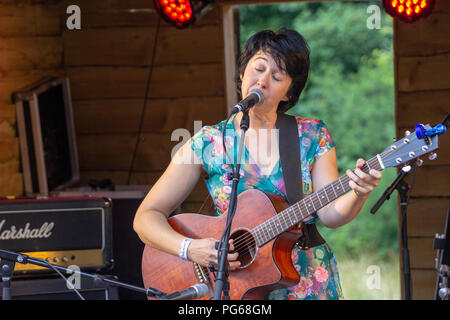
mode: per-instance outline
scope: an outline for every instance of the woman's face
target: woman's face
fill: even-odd
[[[291,77],[284,71],[279,68],[270,54],[259,51],[249,61],[244,71],[244,76],[241,75],[242,84],[241,89],[242,97],[245,98],[251,89],[258,88],[263,91],[265,99],[263,104],[253,109],[253,111],[257,111],[256,109],[266,112],[273,109],[276,110],[280,101],[288,101],[287,92],[292,82]]]

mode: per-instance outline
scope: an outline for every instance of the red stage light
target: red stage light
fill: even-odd
[[[417,20],[430,14],[434,5],[435,0],[383,0],[383,6],[386,12],[392,16],[392,17],[397,18],[405,22],[413,22]]]
[[[155,6],[157,10],[162,16],[165,20],[174,25],[178,28],[183,28],[193,23],[200,18],[202,14],[206,12],[212,0],[154,0]]]

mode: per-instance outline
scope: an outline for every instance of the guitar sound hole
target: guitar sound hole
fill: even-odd
[[[251,264],[256,256],[257,252],[257,246],[254,238],[251,232],[247,230],[240,229],[229,236],[233,241],[235,250],[233,251],[239,253],[237,260],[241,262],[240,268],[244,268]]]

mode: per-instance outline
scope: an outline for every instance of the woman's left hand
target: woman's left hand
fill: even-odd
[[[366,163],[362,158],[357,160],[355,169],[353,171],[349,170],[346,171],[347,176],[350,178],[349,185],[357,196],[357,197],[362,199],[366,199],[372,191],[378,184],[382,176],[381,172],[374,169],[370,169],[369,174],[366,173],[361,170],[361,167]]]

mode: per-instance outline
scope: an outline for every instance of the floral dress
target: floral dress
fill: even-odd
[[[294,246],[291,255],[293,264],[300,277],[299,283],[291,287],[270,292],[266,298],[279,300],[284,299],[296,300],[319,299],[342,299],[343,297],[336,261],[332,249],[325,243],[315,247],[304,250]],[[216,215],[222,215],[228,208],[230,198],[232,181],[228,179],[228,174],[231,170],[230,163],[224,152],[222,141],[222,131],[225,124],[225,120],[216,125],[204,127],[192,137],[191,146],[209,176],[205,179],[207,187],[216,207]],[[307,119],[296,116],[298,127],[301,158],[303,189],[305,195],[312,193],[311,171],[314,163],[321,156],[334,147],[334,143],[328,130],[322,121],[313,119]],[[273,167],[270,173],[262,171],[252,159],[248,150],[244,145],[240,170],[240,179],[237,190],[238,194],[248,189],[254,189],[283,196],[287,200],[285,186],[280,161]],[[225,129],[225,141],[227,154],[235,164],[238,157],[239,135],[235,130],[233,123],[234,115],[228,123]],[[313,214],[305,223],[315,223],[318,218],[317,214]]]

